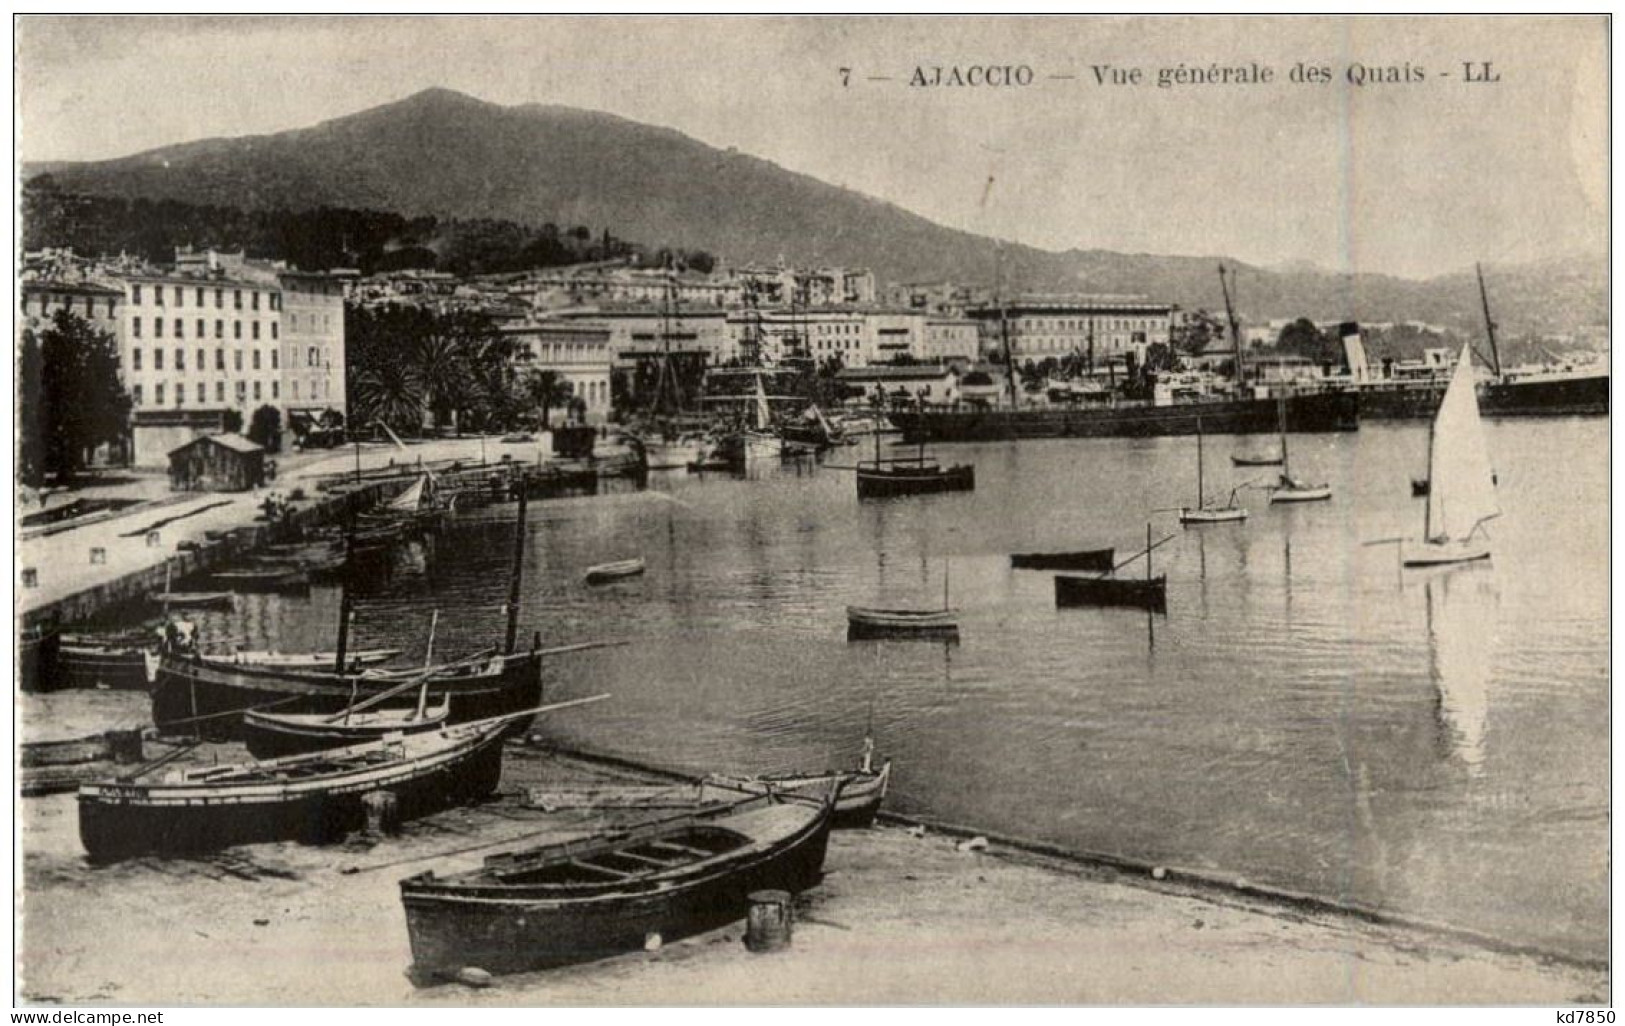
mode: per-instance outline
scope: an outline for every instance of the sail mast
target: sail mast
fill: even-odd
[[[1199,414],[1196,419],[1198,446],[1198,509],[1205,508],[1205,489],[1203,475],[1203,437],[1201,419]]]
[[[1481,264],[1475,264],[1487,334],[1491,352],[1493,373],[1498,381],[1502,375],[1495,330],[1496,326],[1490,312]]]
[[[1245,380],[1243,362],[1243,352],[1239,330],[1239,323],[1232,302],[1229,287],[1226,282],[1226,269],[1222,262],[1219,266],[1219,274],[1225,303],[1227,318],[1231,333],[1234,352],[1236,384],[1239,390],[1243,385]],[[1234,282],[1234,271],[1230,271],[1230,281]]]

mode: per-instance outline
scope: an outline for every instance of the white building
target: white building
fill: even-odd
[[[1022,361],[1078,355],[1099,364],[1131,352],[1141,360],[1148,345],[1169,342],[1174,307],[1135,296],[1035,296],[1013,299],[1001,306],[985,305],[967,311],[982,327],[982,353],[995,354],[1002,348],[1006,331],[1013,358]]]
[[[607,419],[611,406],[612,393],[610,380],[613,366],[611,331],[606,326],[557,320],[550,320],[525,324],[508,325],[500,329],[503,335],[516,343],[515,365],[519,373],[551,371],[557,374],[574,396],[585,403],[587,421],[596,423]]]

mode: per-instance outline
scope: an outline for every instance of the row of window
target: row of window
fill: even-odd
[[[1166,318],[1099,318],[1077,319],[1042,319],[1022,317],[1018,318],[1013,328],[1017,332],[1030,332],[1044,330],[1126,330],[1133,328],[1143,329],[1166,323]]]
[[[152,353],[152,370],[165,370],[165,349],[153,348]],[[174,349],[173,370],[186,371],[186,350],[178,347]],[[143,350],[138,347],[131,349],[131,371],[143,371]],[[214,370],[226,370],[225,350],[216,348],[215,353]],[[195,369],[201,371],[206,368],[206,349],[196,349]],[[243,350],[233,350],[234,370],[243,371]],[[261,350],[252,350],[252,370],[261,370]],[[274,349],[270,351],[270,369],[279,370],[279,351]]]
[[[153,318],[153,338],[164,338],[166,323],[164,317]],[[185,321],[181,318],[174,318],[172,326],[173,338],[185,338]],[[132,338],[143,338],[143,321],[141,317],[133,317],[131,323]],[[195,337],[201,338],[206,337],[206,323],[204,319],[197,319],[195,323]],[[224,338],[224,322],[218,319],[213,322],[214,328],[214,337],[218,339]],[[253,321],[251,325],[251,338],[258,341],[261,336],[261,326],[259,321]],[[233,321],[233,339],[242,339],[242,321]],[[274,340],[279,338],[278,323],[270,322],[270,338]]]
[[[96,318],[97,297],[87,296],[84,299],[84,313],[87,318]],[[49,313],[52,297],[42,293],[38,295],[39,314],[44,315]],[[61,307],[70,313],[74,312],[75,302],[72,297],[60,297]],[[108,297],[105,301],[107,318],[114,318],[116,298]],[[25,317],[29,311],[29,296],[25,293],[22,303],[22,310]]]
[[[154,385],[153,394],[154,405],[162,406],[166,404],[168,391],[163,381]],[[173,394],[175,407],[183,405],[186,398],[186,388],[184,383],[175,383]],[[248,382],[239,380],[235,384],[234,394],[238,401],[245,401],[249,395]],[[131,390],[133,405],[137,407],[144,405],[144,386],[136,383]],[[195,387],[195,403],[202,404],[208,402],[206,383],[198,382]],[[226,382],[216,381],[214,401],[226,402]],[[252,399],[262,400],[262,383],[255,380],[252,384]],[[273,380],[270,384],[270,399],[279,399],[279,383]]]
[[[185,297],[189,287],[174,285],[172,289],[172,306],[185,307]],[[164,306],[166,290],[164,285],[154,284],[150,286],[154,305]],[[143,284],[131,283],[131,303],[138,305],[143,305]],[[281,309],[281,298],[278,292],[266,292],[268,308],[273,311]],[[225,288],[212,288],[215,309],[224,309]],[[195,288],[195,306],[206,307],[206,295],[210,290],[200,286]],[[243,310],[244,289],[233,289],[233,309]],[[250,308],[256,311],[260,309],[261,291],[249,290]]]

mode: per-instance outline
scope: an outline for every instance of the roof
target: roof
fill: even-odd
[[[219,434],[202,436],[172,450],[170,455],[183,451],[191,447],[210,442],[218,444],[233,451],[244,454],[262,453],[266,450],[239,434],[227,432]]]
[[[48,292],[58,294],[90,295],[123,298],[123,291],[89,282],[67,282],[44,279],[24,280],[22,286],[25,293]]]

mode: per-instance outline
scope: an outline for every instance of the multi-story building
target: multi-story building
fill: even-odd
[[[30,280],[22,282],[21,293],[22,317],[19,324],[24,330],[41,331],[49,327],[58,311],[65,310],[86,320],[91,327],[112,336],[120,360],[119,373],[121,381],[128,385],[121,340],[124,294],[121,290],[89,281],[64,281]],[[100,447],[93,457],[100,462],[118,462],[125,457],[120,446]]]
[[[328,274],[282,271],[276,276],[281,289],[281,371],[280,390],[286,427],[300,431],[329,410],[346,415],[345,369],[344,288],[342,281]]]
[[[865,313],[867,351],[865,364],[893,363],[901,359],[922,362],[927,361],[927,314],[922,310],[872,310]]]
[[[585,403],[588,422],[600,422],[607,418],[611,408],[611,375],[613,364],[611,331],[608,327],[581,322],[550,320],[505,326],[500,329],[503,335],[516,343],[515,365],[520,373],[552,371],[567,385],[573,396]]]
[[[973,364],[980,358],[980,327],[976,321],[966,318],[928,317],[925,322],[924,359],[929,362]]]
[[[708,364],[718,362],[729,347],[727,322],[729,316],[719,308],[664,310],[657,306],[605,306],[556,311],[551,319],[597,325],[607,328],[610,336],[609,348],[615,367],[630,367],[643,360],[658,359],[667,354],[684,359],[702,360]]]
[[[1173,307],[1140,296],[1026,296],[999,305],[987,304],[966,311],[982,328],[982,353],[996,355],[1003,345],[1003,333],[1007,331],[1012,355],[1016,360],[1039,360],[1076,355],[1100,364],[1119,359],[1131,352],[1140,360],[1149,344],[1169,342]]]
[[[730,310],[727,319],[727,345],[721,360],[775,366],[797,359],[810,359],[818,364],[838,357],[844,366],[860,366],[869,362],[870,345],[865,316],[862,311],[847,309],[788,309],[754,310]]]

